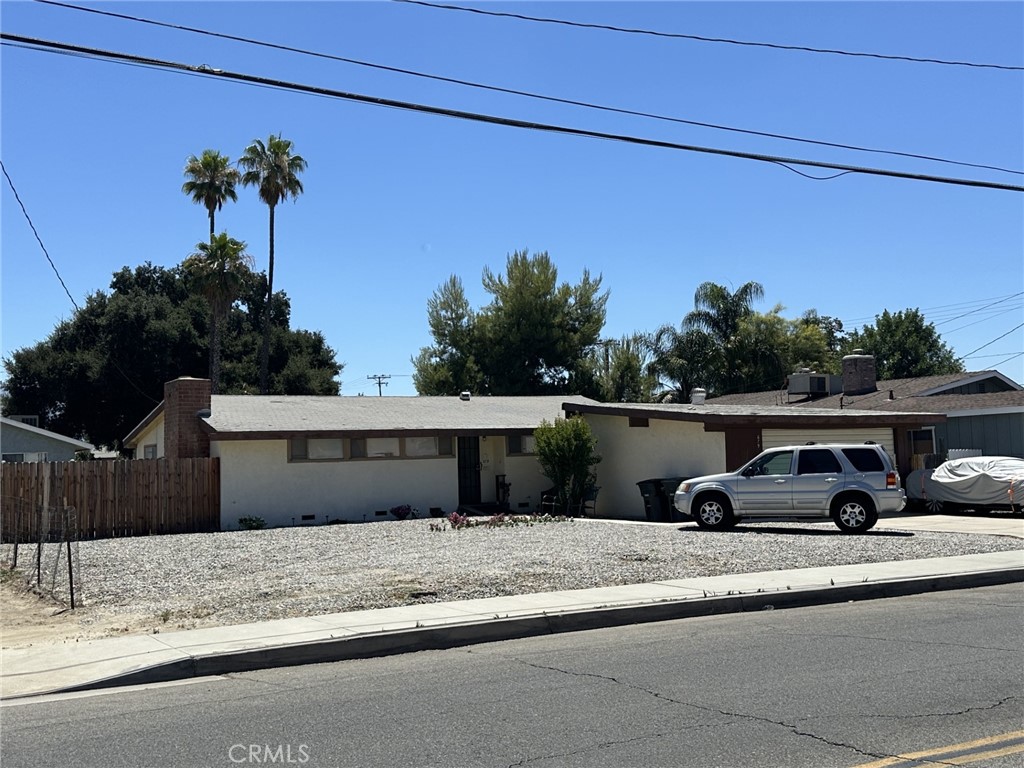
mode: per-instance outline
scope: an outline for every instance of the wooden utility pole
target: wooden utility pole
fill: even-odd
[[[377,384],[378,388],[378,392],[379,396],[382,396],[382,386],[386,386],[387,382],[386,380],[391,378],[391,375],[379,374],[377,375],[368,375],[367,378],[369,380],[375,380]]]

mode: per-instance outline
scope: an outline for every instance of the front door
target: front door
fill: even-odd
[[[458,493],[460,505],[469,505],[481,503],[480,450],[479,436],[464,437],[460,436],[458,440]]]

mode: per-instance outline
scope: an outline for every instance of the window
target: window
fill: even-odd
[[[534,435],[507,435],[507,449],[508,455],[531,455],[536,453],[536,447]]]
[[[289,461],[335,461],[344,459],[342,438],[294,438],[289,440]]]
[[[376,437],[372,438],[353,438],[350,443],[350,458],[377,458],[398,457],[400,453],[400,441],[398,437]]]
[[[24,453],[3,453],[2,456],[2,462],[16,463],[24,461]]]
[[[858,472],[884,472],[886,470],[879,452],[873,448],[866,447],[864,448],[846,448],[842,449],[843,453]]]
[[[405,455],[409,457],[424,457],[439,456],[439,438],[431,436],[432,437],[409,437],[405,438]]]
[[[919,430],[911,430],[908,434],[910,442],[912,455],[921,454],[931,454],[935,453],[935,439],[933,426]]]
[[[153,459],[157,458],[157,446],[154,442],[153,444],[148,444],[143,446],[143,459]]]
[[[842,468],[838,460],[830,449],[802,449],[799,454],[798,475],[841,473]]]
[[[644,428],[649,427],[649,419],[646,417],[640,417],[630,416],[628,419],[628,427],[639,427]]]
[[[764,455],[748,467],[744,474],[750,476],[773,475],[787,475],[791,473],[793,451],[782,451]]]

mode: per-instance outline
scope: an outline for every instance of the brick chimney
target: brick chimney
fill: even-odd
[[[210,414],[212,385],[210,380],[184,377],[165,383],[164,392],[164,455],[168,458],[205,458],[210,456],[209,439],[207,433],[202,430],[200,422],[199,411]]]
[[[874,355],[866,354],[862,350],[858,349],[851,354],[843,357],[842,362],[843,395],[856,395],[865,394],[877,391],[877,376]]]

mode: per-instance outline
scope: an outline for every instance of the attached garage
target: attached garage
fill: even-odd
[[[562,404],[566,414],[585,417],[598,441],[597,449],[604,459],[596,468],[600,490],[598,515],[626,519],[644,519],[644,502],[636,483],[653,478],[688,477],[735,470],[766,448],[811,442],[874,442],[882,445],[893,458],[903,478],[910,472],[910,432],[945,422],[944,414],[798,408],[781,406],[568,403]]]

